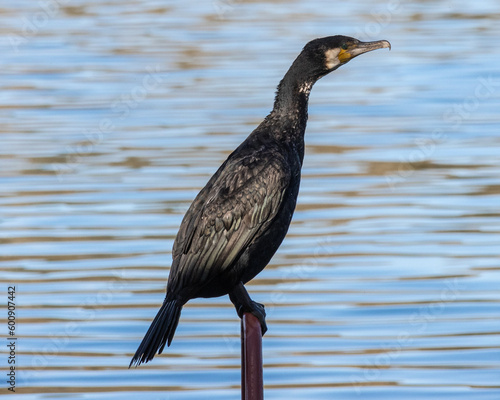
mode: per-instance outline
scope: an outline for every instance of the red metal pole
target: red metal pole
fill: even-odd
[[[241,368],[242,372],[242,400],[263,400],[263,374],[262,351],[262,334],[260,322],[253,314],[245,313],[242,318],[241,329],[242,357],[241,355],[242,364]]]

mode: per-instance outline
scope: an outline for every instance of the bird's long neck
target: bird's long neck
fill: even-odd
[[[273,109],[261,124],[251,135],[255,140],[271,140],[279,143],[284,152],[287,149],[296,153],[302,162],[304,154],[304,135],[306,127],[308,115],[308,102],[311,89],[318,77],[310,74],[300,55],[292,65],[281,81],[278,86]]]
[[[273,135],[281,141],[299,143],[303,142],[304,135],[308,116],[308,102],[311,89],[318,78],[308,73],[300,56],[299,56],[292,65],[281,81],[278,86],[273,109],[268,117],[274,126]]]
[[[308,118],[308,102],[311,89],[315,81],[312,78],[302,77],[294,71],[290,69],[278,86],[273,109],[271,115],[284,123],[288,123],[292,124],[297,134],[303,136]]]

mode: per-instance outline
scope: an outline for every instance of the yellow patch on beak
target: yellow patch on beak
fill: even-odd
[[[352,57],[351,55],[348,51],[341,49],[338,55],[338,58],[341,63],[345,63],[349,61]]]

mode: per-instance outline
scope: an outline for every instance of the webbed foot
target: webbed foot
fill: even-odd
[[[259,321],[261,326],[262,334],[263,336],[267,330],[267,325],[265,320],[266,314],[264,305],[254,301],[249,297],[248,293],[241,282],[229,295],[231,300],[235,306],[237,313],[240,318],[243,318],[243,314],[247,312],[253,314]]]

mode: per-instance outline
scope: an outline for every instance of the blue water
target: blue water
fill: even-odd
[[[0,5],[1,66],[3,78],[0,82],[1,279],[5,298],[8,285],[16,285],[18,347],[16,393],[19,399],[160,399],[239,398],[240,368],[239,320],[227,297],[192,301],[185,307],[173,345],[147,365],[128,371],[128,364],[163,299],[173,241],[185,210],[212,173],[269,111],[277,83],[305,43],[316,37],[343,33],[363,40],[388,39],[394,47],[363,55],[317,83],[311,95],[302,186],[295,217],[286,240],[270,264],[248,287],[253,299],[266,304],[269,330],[263,340],[265,399],[500,399],[500,159],[500,74],[498,70],[500,23],[497,2],[379,2],[364,0],[346,3],[317,1],[257,2],[226,0],[191,3],[157,1],[73,0],[56,2],[17,1]],[[6,347],[1,350],[2,375],[6,373]]]

